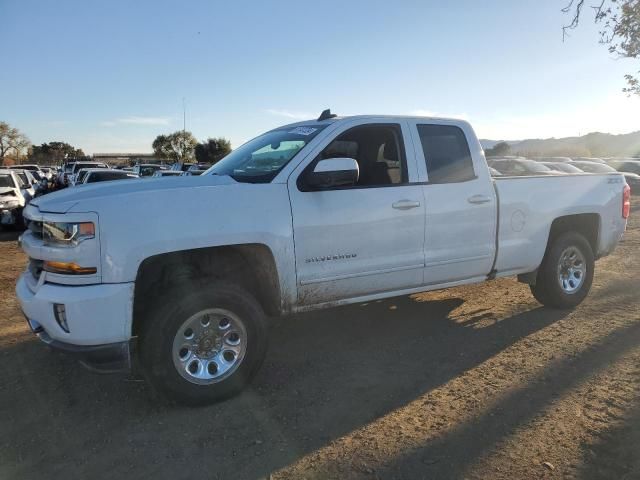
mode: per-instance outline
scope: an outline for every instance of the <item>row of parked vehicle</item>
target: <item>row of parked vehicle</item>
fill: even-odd
[[[539,157],[529,158],[517,156],[507,156],[503,157],[491,157],[487,158],[492,176],[519,176],[542,175],[557,175],[587,173],[605,173],[620,172],[624,174],[627,183],[631,188],[632,194],[640,185],[640,158],[613,158],[577,157]]]
[[[71,186],[102,181],[137,178],[153,177],[184,176],[195,176],[200,175],[210,167],[210,164],[198,163],[175,163],[171,165],[159,164],[155,163],[139,164],[130,167],[126,166],[117,166],[113,168],[106,164],[101,162],[92,162],[84,161],[82,162],[71,162],[67,164],[62,168],[58,178],[58,183],[60,187]]]
[[[14,225],[23,226],[22,211],[31,200],[36,197],[54,190],[105,181],[176,176],[199,176],[212,165],[201,163],[175,163],[171,165],[157,164],[139,164],[131,167],[125,166],[112,167],[103,162],[89,161],[74,161],[67,163],[60,167],[46,166],[31,164],[10,166],[0,169],[0,226]]]

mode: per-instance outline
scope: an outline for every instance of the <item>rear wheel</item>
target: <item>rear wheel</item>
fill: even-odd
[[[568,232],[560,235],[553,240],[546,253],[538,272],[535,285],[530,287],[535,298],[541,303],[546,306],[563,309],[573,308],[582,302],[589,292],[593,279],[595,262],[590,244],[580,233]]]
[[[239,393],[252,378],[259,368],[265,356],[267,345],[266,317],[261,307],[253,296],[240,287],[215,283],[200,291],[184,292],[163,302],[145,318],[140,338],[140,358],[146,374],[154,386],[172,400],[182,403],[196,405],[212,403]]]

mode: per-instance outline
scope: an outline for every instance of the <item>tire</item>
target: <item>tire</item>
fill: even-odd
[[[531,291],[536,299],[545,306],[561,309],[571,309],[580,304],[588,294],[592,284],[595,264],[593,252],[589,243],[583,235],[573,232],[567,232],[560,235],[553,240],[546,252],[536,278],[536,284],[530,286]]]
[[[240,287],[215,282],[191,292],[180,291],[161,302],[143,320],[139,341],[141,362],[145,375],[156,389],[171,401],[193,406],[210,404],[236,395],[249,383],[261,365],[267,350],[268,336],[266,317],[260,305],[253,296]]]

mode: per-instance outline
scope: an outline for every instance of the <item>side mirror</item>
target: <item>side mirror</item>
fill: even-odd
[[[335,158],[320,160],[312,171],[307,173],[305,177],[305,181],[308,186],[314,189],[320,189],[341,186],[347,186],[354,185],[359,180],[359,167],[357,161],[351,158]]]

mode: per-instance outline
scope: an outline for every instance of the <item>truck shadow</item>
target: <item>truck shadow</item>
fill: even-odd
[[[637,347],[640,341],[640,323],[635,323],[615,330],[599,342],[576,356],[554,362],[523,386],[506,393],[500,401],[493,405],[481,415],[460,425],[438,438],[405,452],[379,472],[384,479],[396,472],[403,472],[404,478],[417,478],[424,474],[428,478],[465,478],[468,469],[490,452],[499,450],[500,442],[513,436],[517,431],[564,394],[612,364]],[[629,469],[630,460],[636,452],[630,453],[631,447],[616,453],[625,463],[615,464],[616,456],[611,454],[614,448],[600,443],[596,446],[601,452],[594,453],[588,448],[592,455],[587,457],[590,462],[584,472],[591,471],[591,475],[581,474],[576,478],[633,478],[625,476]],[[624,426],[616,434],[625,435],[627,440],[640,436]],[[594,471],[611,469],[608,475],[593,475]],[[598,453],[607,454],[613,459],[597,458]],[[615,443],[624,443],[620,439]],[[639,466],[636,459],[635,468]],[[638,445],[631,442],[627,445]]]
[[[96,376],[82,370],[76,362],[48,350],[25,334],[0,350],[0,416],[0,476],[10,478],[31,476],[47,470],[49,477],[114,477],[191,478],[204,472],[208,478],[261,478],[342,436],[406,404],[476,366],[529,335],[563,318],[567,314],[538,307],[486,325],[487,313],[479,310],[470,320],[459,324],[449,314],[465,301],[458,297],[422,303],[408,296],[275,320],[270,339],[270,350],[263,366],[250,388],[239,397],[217,405],[196,409],[169,406],[157,400],[144,381],[130,376]]]

